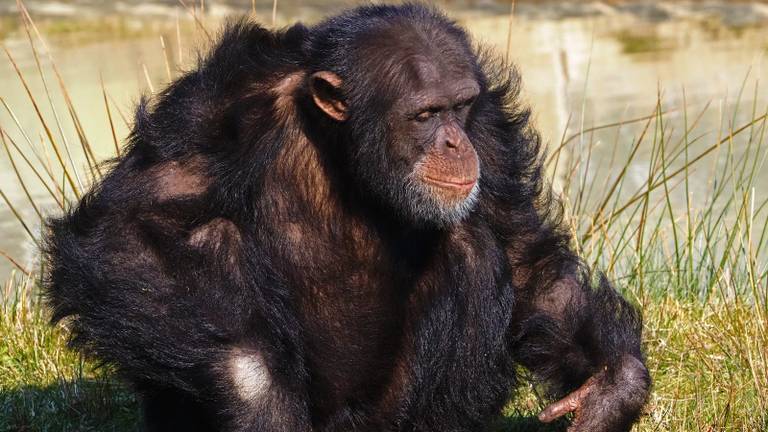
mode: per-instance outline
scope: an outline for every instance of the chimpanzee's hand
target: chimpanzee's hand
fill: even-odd
[[[637,419],[650,391],[651,380],[647,369],[639,359],[626,354],[614,370],[607,368],[591,377],[579,388],[562,399],[548,406],[538,417],[542,422],[549,423],[568,413],[574,413],[574,418],[567,432],[614,432],[629,431],[633,423]]]

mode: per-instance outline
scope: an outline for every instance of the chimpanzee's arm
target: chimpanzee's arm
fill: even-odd
[[[557,216],[558,203],[546,190],[540,137],[530,123],[530,111],[516,103],[520,88],[519,75],[514,71],[502,70],[487,64],[488,74],[496,83],[478,98],[474,110],[477,125],[470,129],[472,142],[477,145],[483,171],[481,184],[485,200],[480,210],[506,249],[516,297],[510,332],[513,355],[547,385],[553,396],[573,395],[544,411],[541,417],[547,422],[568,412],[578,413],[572,431],[619,431],[629,429],[645,403],[650,388],[650,378],[644,365],[641,350],[641,320],[639,312],[628,303],[603,279],[593,288],[588,271],[569,247],[570,237]],[[590,383],[580,391],[571,394],[586,383]]]
[[[268,87],[295,66],[305,27],[298,25],[283,32],[272,32],[244,21],[230,25],[198,68],[175,81],[150,103],[144,101],[138,108],[130,142],[109,174],[68,215],[50,221],[47,255],[49,270],[46,290],[55,320],[67,318],[73,334],[73,345],[116,368],[142,394],[148,430],[299,431],[309,430],[300,350],[295,346],[297,328],[278,284],[266,268],[267,257],[257,251],[244,223],[236,221],[236,214],[247,213],[255,191],[244,181],[259,177],[277,145],[281,131],[270,114],[276,98]]]
[[[651,382],[641,351],[641,317],[639,312],[618,294],[602,275],[596,287],[591,286],[589,272],[581,270],[577,260],[561,248],[556,255],[542,259],[531,268],[512,268],[521,284],[515,314],[512,340],[516,359],[546,383],[552,395],[564,398],[545,409],[539,416],[542,421],[548,422],[570,412],[576,414],[569,431],[625,431],[630,429],[646,401]]]

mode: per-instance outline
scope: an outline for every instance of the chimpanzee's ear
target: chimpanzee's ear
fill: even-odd
[[[341,78],[333,72],[327,71],[320,71],[311,75],[309,85],[314,101],[319,108],[332,118],[338,121],[343,121],[347,119],[347,105],[343,99],[341,88],[342,82]]]

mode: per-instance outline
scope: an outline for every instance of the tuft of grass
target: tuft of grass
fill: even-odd
[[[545,161],[564,200],[566,222],[576,238],[574,245],[593,267],[602,268],[624,294],[643,309],[645,317],[644,345],[655,388],[637,431],[751,431],[768,429],[768,194],[763,183],[767,151],[768,106],[760,106],[756,87],[749,98],[745,80],[737,99],[754,101],[750,106],[737,102],[735,112],[723,113],[720,129],[713,132],[701,121],[711,109],[708,105],[693,112],[684,97],[679,106],[667,107],[660,91],[655,108],[644,116],[616,123],[566,130]],[[66,348],[66,324],[51,328],[37,289],[42,268],[25,268],[12,259],[18,270],[9,279],[0,300],[0,431],[63,430],[136,431],[139,412],[136,399],[108,368],[101,368]],[[43,83],[42,93],[26,92],[43,134],[40,143],[32,139],[0,94],[0,106],[14,122],[0,126],[0,156],[8,158],[17,180],[15,185],[0,184],[0,195],[33,241],[37,242],[43,204],[28,190],[38,190],[59,210],[67,209],[103,173],[80,121],[76,107],[37,26],[22,7],[19,29],[27,38],[38,68],[34,77],[17,72],[20,85],[27,90],[32,79]],[[543,427],[534,417],[545,404],[537,387],[525,383],[493,429],[498,432],[563,430],[564,423]],[[659,40],[630,34],[622,36],[627,50],[634,52],[654,51],[664,44]],[[103,100],[92,101],[104,107],[105,127],[114,131],[114,121],[126,121],[103,87]],[[27,217],[12,207],[4,191],[16,186],[35,212]],[[596,160],[593,150],[599,144],[628,150],[613,153],[608,160]],[[187,7],[202,40],[208,40],[204,20]],[[613,143],[600,143],[595,134],[609,132],[616,137]],[[19,131],[17,142],[7,132],[9,127]],[[76,139],[67,139],[64,130],[75,130]],[[621,139],[629,129],[632,140]]]
[[[135,397],[123,384],[116,380],[108,368],[99,368],[66,347],[67,333],[63,326],[49,326],[47,315],[36,292],[37,281],[27,276],[11,276],[0,298],[0,332],[3,342],[0,346],[0,431],[124,431],[135,430],[138,419],[138,407]]]
[[[668,297],[645,308],[646,342],[650,369],[654,371],[655,387],[648,414],[641,424],[649,429],[690,431],[709,430],[752,431],[765,430],[768,425],[768,393],[766,320],[757,316],[754,306],[747,303],[717,298],[704,305]]]

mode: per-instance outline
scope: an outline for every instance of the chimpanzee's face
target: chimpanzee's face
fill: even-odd
[[[466,132],[474,100],[481,90],[469,62],[443,61],[422,55],[412,55],[402,58],[393,58],[383,62],[380,82],[365,91],[352,89],[365,95],[364,102],[357,104],[344,98],[350,92],[341,78],[333,72],[317,72],[311,76],[310,86],[316,105],[329,116],[345,125],[353,139],[349,146],[349,159],[356,181],[404,218],[417,223],[429,223],[443,226],[456,223],[465,218],[474,206],[479,193],[480,166],[477,153]],[[368,74],[377,76],[375,65]]]
[[[465,130],[473,103],[481,90],[469,69],[439,67],[432,61],[416,57],[404,65],[410,75],[408,88],[402,90],[400,98],[394,102],[388,122],[392,126],[388,144],[391,158],[404,166],[391,174],[405,176],[393,181],[402,181],[408,206],[415,217],[443,224],[453,223],[463,219],[473,206],[477,198],[480,169],[477,153]]]

